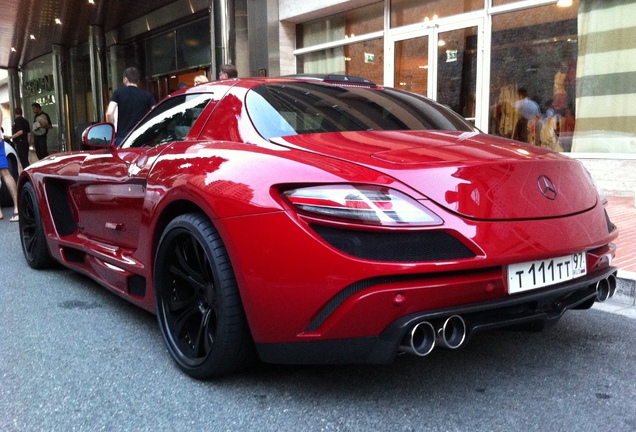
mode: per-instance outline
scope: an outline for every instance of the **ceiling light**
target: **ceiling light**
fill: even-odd
[[[16,49],[13,47],[11,47],[11,51],[14,52],[16,52]]]
[[[572,0],[558,0],[557,5],[557,6],[562,7],[567,7],[572,6],[573,3]]]
[[[88,3],[91,4],[95,4],[94,0],[88,0]]]
[[[31,40],[35,40],[35,36],[32,34],[31,33],[30,38]]]
[[[61,25],[62,23],[60,19],[59,18],[55,18],[55,22],[57,25]]]

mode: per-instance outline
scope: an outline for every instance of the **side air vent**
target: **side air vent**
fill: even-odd
[[[62,247],[62,255],[65,261],[71,263],[85,263],[86,254],[79,250],[73,248],[67,247]]]
[[[360,258],[379,261],[406,262],[435,261],[472,258],[476,255],[452,235],[437,231],[403,232],[385,232],[352,230],[328,227],[312,223],[311,228],[332,246],[345,253]]]
[[[48,202],[56,229],[60,236],[66,236],[74,233],[77,228],[69,202],[67,191],[67,185],[61,182],[54,180],[49,180],[46,184],[46,191]]]
[[[146,279],[139,275],[133,275],[128,278],[128,292],[132,295],[138,297],[144,297],[146,292]]]

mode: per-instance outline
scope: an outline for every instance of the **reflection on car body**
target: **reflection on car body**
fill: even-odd
[[[278,78],[215,82],[175,92],[155,107],[117,148],[112,125],[98,124],[86,129],[83,142],[94,150],[52,156],[20,176],[20,231],[25,258],[33,268],[44,268],[54,260],[87,275],[129,301],[156,314],[168,351],[179,367],[193,377],[207,378],[237,371],[256,357],[268,362],[294,364],[389,363],[400,351],[425,356],[436,347],[458,348],[479,331],[508,326],[542,327],[557,322],[567,309],[585,309],[611,296],[616,288],[616,269],[611,265],[618,233],[605,212],[606,201],[580,162],[540,148],[483,134],[450,110],[424,97],[370,83],[306,78]],[[548,197],[542,187],[547,181],[554,190]],[[567,268],[568,275],[547,272]]]

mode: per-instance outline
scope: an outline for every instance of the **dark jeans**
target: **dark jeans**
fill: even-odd
[[[513,139],[526,143],[528,143],[528,132],[527,128],[528,126],[528,122],[529,121],[522,117],[518,120],[515,130],[514,134]]]
[[[28,141],[17,142],[17,140],[14,140],[15,145],[17,154],[21,165],[23,169],[29,166],[29,146]]]
[[[39,136],[35,135],[34,137],[34,141],[36,154],[39,160],[43,159],[49,155],[47,145],[47,135]]]

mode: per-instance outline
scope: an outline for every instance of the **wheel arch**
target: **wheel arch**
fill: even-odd
[[[222,224],[219,219],[210,215],[210,211],[208,211],[202,206],[193,201],[185,199],[179,199],[171,202],[164,207],[156,218],[156,223],[152,231],[151,254],[151,259],[152,267],[149,274],[153,279],[155,271],[156,253],[158,249],[160,240],[163,233],[170,222],[181,215],[189,213],[199,213],[205,215],[210,221],[218,233],[227,251],[230,263],[237,283],[239,295],[246,315],[250,334],[253,338],[253,333],[251,327],[251,322],[248,311],[245,307],[245,295],[242,282],[243,279],[237,270],[236,256],[234,252],[234,247]],[[155,291],[154,280],[152,281],[152,302],[156,295]]]

